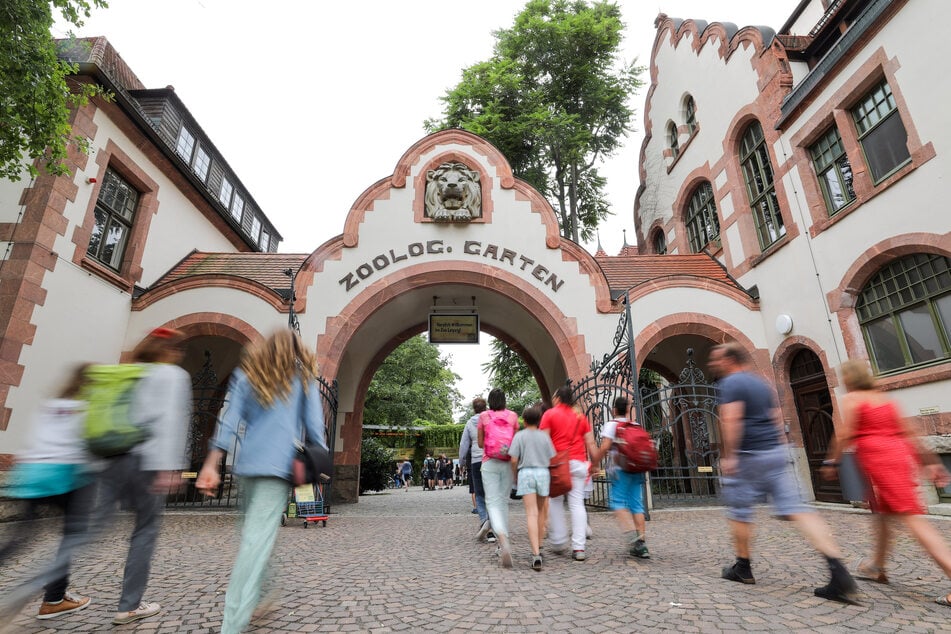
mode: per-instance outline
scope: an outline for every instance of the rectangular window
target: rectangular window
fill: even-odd
[[[231,199],[233,191],[233,186],[227,178],[223,176],[219,195],[219,199],[226,207],[230,206]]]
[[[240,223],[245,203],[243,197],[239,193],[235,192],[230,206],[230,214]]]
[[[856,199],[852,183],[853,178],[851,166],[845,152],[838,130],[834,126],[810,148],[816,172],[829,214],[832,215]]]
[[[196,175],[198,175],[203,182],[207,179],[211,161],[210,157],[200,146],[196,152],[194,161],[192,167]]]
[[[907,146],[907,133],[901,120],[894,97],[887,82],[883,81],[871,91],[852,109],[852,113],[870,172],[874,182],[878,183],[896,169],[910,160],[910,156]]]
[[[140,193],[111,169],[107,169],[100,190],[94,212],[95,219],[89,244],[87,248],[87,255],[117,271],[120,269]]]
[[[262,226],[259,218],[255,216],[252,218],[251,233],[251,238],[257,242],[259,235]]]
[[[176,152],[181,158],[187,162],[190,162],[195,143],[195,138],[186,128],[182,127],[179,133],[176,146]]]
[[[261,237],[259,241],[259,246],[263,249],[261,250],[267,251],[269,247],[269,243],[270,237],[266,230],[262,230]]]

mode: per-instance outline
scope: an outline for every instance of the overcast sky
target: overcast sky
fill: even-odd
[[[269,3],[247,0],[109,0],[109,8],[96,10],[77,35],[106,37],[148,89],[171,85],[284,238],[280,251],[308,253],[341,232],[349,207],[372,183],[391,174],[399,157],[424,134],[423,120],[442,115],[440,97],[461,79],[461,70],[491,56],[494,30],[508,27],[525,3],[517,0],[478,0],[469,4],[436,0],[277,0]],[[627,28],[622,59],[648,65],[655,34],[654,19],[662,12],[674,17],[770,26],[778,31],[799,0],[626,0],[619,2]],[[601,168],[614,216],[600,227],[601,242],[608,254],[616,254],[623,244],[622,229],[634,245],[633,203],[638,183],[637,158],[642,138],[641,116],[647,85],[631,101],[636,114],[626,145]],[[468,400],[487,385],[478,367],[486,355],[484,345],[444,347],[453,355],[455,371],[465,378],[458,388]],[[584,244],[593,254],[597,243]]]

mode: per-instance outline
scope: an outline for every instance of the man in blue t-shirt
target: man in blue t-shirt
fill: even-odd
[[[736,344],[722,344],[711,349],[709,367],[719,379],[718,413],[721,433],[720,465],[723,495],[736,552],[736,562],[722,570],[722,578],[747,584],[755,584],[750,562],[750,550],[753,531],[753,505],[768,494],[777,516],[793,521],[801,533],[826,557],[831,575],[830,583],[814,590],[816,596],[846,603],[855,603],[856,584],[840,560],[840,551],[827,525],[811,507],[802,501],[797,480],[791,468],[791,460],[785,441],[780,410],[773,388],[760,377],[748,371],[750,359],[746,351]]]

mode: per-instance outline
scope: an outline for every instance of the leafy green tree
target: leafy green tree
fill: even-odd
[[[530,0],[510,28],[497,31],[493,57],[463,70],[461,82],[444,96],[444,118],[424,122],[430,132],[448,128],[462,128],[488,139],[507,157],[516,176],[528,182],[546,196],[559,216],[562,234],[576,242],[591,238],[599,222],[611,213],[604,195],[605,180],[597,171],[598,164],[617,150],[628,132],[632,111],[627,102],[640,85],[641,67],[618,61],[623,29],[618,6],[611,2],[586,2],[582,0]]]
[[[491,344],[491,355],[490,360],[482,365],[482,369],[487,373],[492,387],[502,389],[505,393],[508,408],[520,415],[525,406],[533,404],[542,398],[536,381],[525,361],[513,350],[500,340],[494,339]]]
[[[437,347],[428,343],[421,335],[411,338],[395,349],[379,367],[368,389],[364,410],[364,421],[369,424],[399,427],[408,426],[419,418],[437,425],[452,424],[452,411],[461,396],[454,386],[459,377],[449,369],[449,359],[442,357]]]
[[[39,159],[49,173],[60,175],[69,173],[66,163],[68,146],[72,143],[83,153],[88,153],[89,139],[73,136],[70,123],[71,109],[84,106],[93,96],[105,94],[100,86],[77,81],[73,76],[78,72],[78,65],[61,58],[68,58],[70,48],[81,45],[72,39],[58,42],[53,39],[50,30],[54,22],[53,11],[57,10],[67,22],[78,27],[94,7],[107,7],[106,0],[4,0],[0,5],[0,177],[18,182],[26,170],[34,176],[38,173],[33,161]]]
[[[363,494],[367,491],[378,491],[386,489],[394,473],[395,457],[395,452],[372,437],[365,436],[362,440],[359,485],[359,493]]]

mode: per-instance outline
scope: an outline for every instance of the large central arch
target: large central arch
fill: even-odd
[[[364,399],[371,379],[382,361],[401,342],[425,329],[433,306],[458,306],[461,312],[477,310],[481,329],[509,343],[527,362],[545,392],[569,379],[584,376],[591,361],[590,352],[608,348],[617,318],[604,275],[592,256],[575,244],[560,238],[556,216],[546,200],[528,185],[513,178],[505,158],[482,138],[457,130],[434,134],[416,143],[399,161],[393,175],[371,185],[356,201],[347,218],[343,234],[325,243],[308,257],[297,276],[296,291],[302,336],[315,347],[323,376],[336,379],[339,384],[334,495],[343,501],[357,500]],[[480,185],[482,205],[475,218],[467,222],[436,222],[427,207],[428,186],[437,167],[448,163],[465,165]]]

